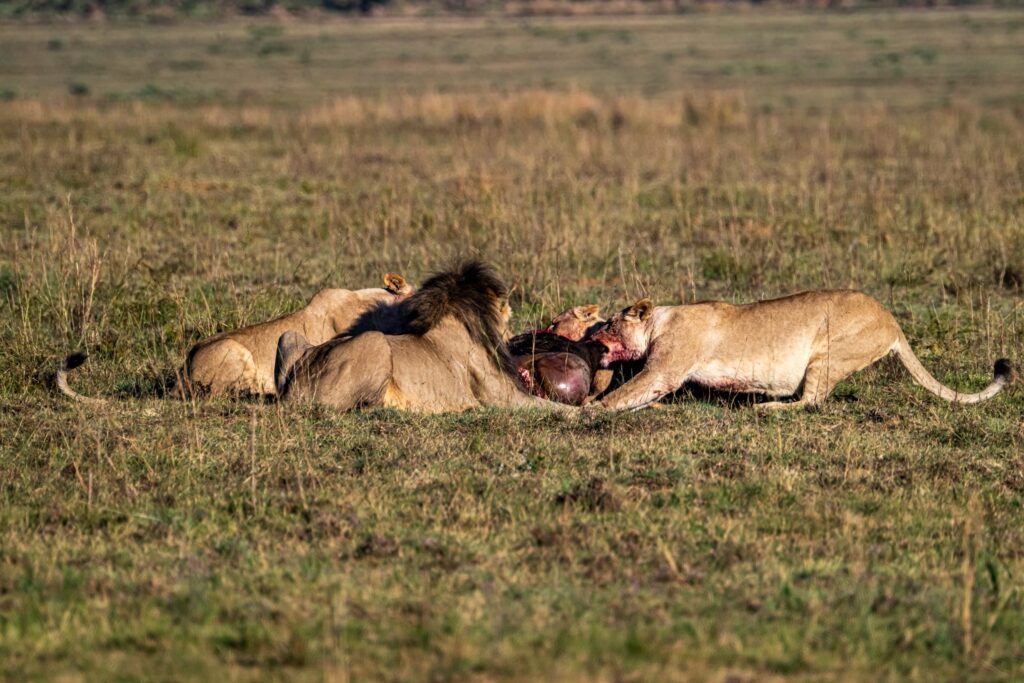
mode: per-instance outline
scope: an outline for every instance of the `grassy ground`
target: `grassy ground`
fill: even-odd
[[[783,107],[794,103],[822,108],[850,101],[879,99],[903,107],[946,104],[965,98],[993,106],[1024,105],[1023,12],[980,10],[965,11],[895,11],[847,14],[758,12],[738,15],[560,20],[397,20],[277,24],[258,21],[145,27],[117,24],[102,26],[55,24],[9,26],[0,45],[0,89],[10,97],[51,97],[70,94],[101,102],[137,101],[188,104],[269,104],[294,108],[345,95],[376,96],[428,91],[505,92],[528,88],[561,89],[568,86],[603,94],[674,94],[681,90],[740,89],[756,104]]]
[[[897,364],[886,362],[847,381],[821,412],[763,416],[728,404],[685,401],[662,410],[582,421],[492,410],[430,419],[384,411],[355,414],[227,401],[180,403],[158,398],[162,383],[197,338],[296,308],[320,285],[369,286],[393,268],[415,281],[458,254],[481,254],[515,282],[517,327],[571,304],[594,301],[610,309],[645,293],[666,304],[713,297],[744,301],[814,287],[855,285],[893,308],[924,363],[948,384],[981,387],[998,355],[1024,360],[1024,108],[1024,25],[1019,14],[973,11],[836,15],[761,14],[652,21],[123,27],[3,26],[0,36],[0,308],[0,674],[12,679],[589,680],[1015,680],[1024,675],[1024,394],[1019,386],[981,407],[951,409],[916,387]],[[104,410],[69,405],[43,382],[59,356],[80,347],[94,355],[73,380],[80,390],[122,399]]]

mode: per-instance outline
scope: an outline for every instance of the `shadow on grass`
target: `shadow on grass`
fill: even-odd
[[[110,398],[119,400],[138,399],[161,399],[176,400],[196,398],[208,398],[210,393],[198,388],[191,389],[191,396],[187,391],[184,397],[178,396],[175,392],[180,372],[177,368],[159,368],[150,373],[127,378],[119,382],[109,394]],[[238,402],[250,404],[271,404],[276,403],[276,395],[241,393],[231,397]]]
[[[715,389],[691,382],[686,384],[676,391],[662,398],[658,403],[670,405],[695,402],[736,409],[748,409],[754,405],[771,401],[795,402],[801,394],[802,387],[791,397],[776,398],[759,393],[739,393]],[[612,384],[604,396],[626,383],[643,369],[643,362],[624,363],[618,367]],[[859,398],[852,392],[841,387],[830,395],[829,400],[839,400],[845,402],[856,402]]]

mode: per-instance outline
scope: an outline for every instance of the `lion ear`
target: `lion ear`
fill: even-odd
[[[600,307],[595,304],[576,306],[573,310],[574,316],[578,319],[585,320],[599,317]]]
[[[637,319],[641,321],[645,321],[652,315],[654,307],[653,302],[648,298],[642,298],[625,311],[625,317]]]
[[[398,294],[402,292],[408,285],[404,278],[400,275],[396,273],[388,272],[383,277],[385,289],[393,293]]]

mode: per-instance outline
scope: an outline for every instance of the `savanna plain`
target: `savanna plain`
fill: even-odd
[[[657,18],[182,22],[167,24],[2,24],[0,34],[0,675],[11,680],[926,680],[1020,680],[1024,671],[1024,393],[1018,383],[982,406],[950,407],[914,385],[898,362],[888,361],[848,379],[820,411],[762,415],[731,401],[684,395],[659,410],[571,419],[530,412],[486,410],[432,417],[385,411],[351,413],[230,399],[175,401],[163,396],[188,347],[203,336],[292,311],[321,286],[369,287],[390,269],[415,282],[463,254],[488,258],[512,284],[515,329],[529,328],[570,305],[595,302],[609,312],[645,294],[664,304],[715,298],[739,302],[821,287],[860,287],[892,308],[924,364],[946,384],[973,390],[987,383],[995,357],[1024,358],[1024,13],[973,9],[832,14],[761,11]],[[80,392],[114,398],[107,406],[73,404],[56,395],[48,380],[62,355],[80,348],[92,357],[71,379]]]

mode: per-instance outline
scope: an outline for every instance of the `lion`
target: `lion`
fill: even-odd
[[[353,290],[329,288],[317,292],[305,307],[295,312],[270,321],[219,334],[201,341],[190,350],[174,394],[183,397],[197,390],[208,394],[275,395],[274,368],[277,343],[282,334],[289,331],[299,332],[313,344],[319,344],[345,331],[369,308],[381,303],[394,304],[410,296],[413,290],[401,275],[389,272],[384,275],[384,287]]]
[[[601,327],[606,321],[600,314],[600,306],[593,304],[575,306],[563,312],[553,318],[548,326],[538,331],[550,333],[574,341],[581,341]]]
[[[295,312],[269,321],[214,335],[195,344],[189,352],[171,397],[183,398],[196,394],[275,395],[274,366],[277,343],[282,334],[289,331],[300,332],[314,343],[321,343],[346,330],[369,308],[375,305],[389,305],[404,301],[414,290],[400,274],[388,273],[384,277],[384,288],[370,288],[358,290],[324,289],[316,293],[305,307]],[[57,385],[61,392],[75,400],[96,402],[104,399],[85,397],[71,389],[67,381],[67,373],[84,362],[88,356],[80,353],[68,356],[57,371]]]
[[[607,348],[600,362],[606,368],[611,362],[646,359],[642,372],[600,400],[600,406],[612,410],[640,409],[690,383],[721,391],[762,394],[777,400],[754,405],[761,410],[818,406],[830,394],[839,381],[894,352],[917,383],[949,403],[972,404],[995,397],[1011,379],[1014,371],[1008,358],[995,361],[993,382],[977,393],[963,393],[943,385],[928,372],[915,355],[897,321],[880,303],[862,292],[844,290],[805,292],[781,298],[743,305],[715,302],[655,307],[649,299],[643,299],[615,314],[592,338]]]
[[[278,397],[281,402],[313,402],[344,410],[372,407],[389,407],[423,413],[458,412],[480,406],[566,408],[526,393],[519,383],[518,374],[506,346],[510,310],[505,300],[508,290],[488,266],[472,260],[452,270],[432,276],[394,312],[403,320],[403,329],[367,330],[357,334],[340,336],[315,346],[297,332],[287,332],[279,340],[276,372]]]

